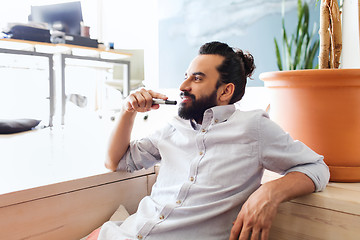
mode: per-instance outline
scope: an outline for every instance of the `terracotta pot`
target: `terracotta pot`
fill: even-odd
[[[320,70],[316,70],[301,70],[269,72],[260,74],[260,79],[264,81],[266,87],[268,88],[270,96],[270,117],[276,122],[295,139],[302,141],[316,152],[324,156],[324,160],[329,167],[331,176],[329,181],[350,182],[360,182],[360,69],[328,69]]]

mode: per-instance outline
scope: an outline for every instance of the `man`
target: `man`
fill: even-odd
[[[329,179],[328,169],[320,156],[298,141],[293,141],[290,136],[268,118],[267,114],[261,110],[245,112],[235,109],[234,103],[240,100],[244,93],[247,78],[251,76],[255,67],[252,56],[231,48],[226,44],[218,42],[212,42],[203,45],[186,72],[184,80],[180,87],[182,100],[179,109],[179,115],[163,129],[146,138],[130,142],[130,137],[136,113],[158,109],[160,105],[153,105],[153,99],[168,99],[165,95],[149,90],[142,89],[130,95],[124,103],[120,117],[110,142],[106,167],[114,171],[119,170],[133,171],[150,167],[161,161],[159,174],[150,196],[144,198],[140,203],[137,212],[122,223],[110,222],[103,224],[98,239],[240,239],[263,240],[268,239],[271,223],[276,214],[279,203],[295,197],[324,189]],[[265,168],[286,175],[281,178],[264,184],[260,183]]]

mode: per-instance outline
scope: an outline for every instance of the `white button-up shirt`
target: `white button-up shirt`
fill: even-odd
[[[133,171],[144,168],[148,168],[161,161],[161,166],[157,180],[152,189],[151,195],[144,198],[139,204],[138,211],[123,222],[108,222],[104,224],[100,232],[99,239],[153,239],[160,240],[183,239],[204,239],[211,240],[228,239],[232,225],[243,204],[247,199],[260,185],[264,169],[283,174],[293,171],[303,172],[313,180],[317,191],[324,189],[329,179],[329,170],[323,161],[323,157],[317,154],[299,141],[295,141],[276,124],[270,120],[265,112],[260,110],[245,112],[235,109],[234,105],[214,107],[205,111],[202,126],[197,125],[190,121],[177,117],[163,129],[146,138],[131,143],[127,153],[120,162],[118,169]]]

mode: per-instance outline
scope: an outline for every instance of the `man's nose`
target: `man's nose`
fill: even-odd
[[[188,91],[188,93],[191,89],[189,78],[186,78],[182,83],[180,86],[180,91]]]

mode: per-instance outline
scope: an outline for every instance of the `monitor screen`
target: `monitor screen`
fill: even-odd
[[[83,20],[82,15],[81,4],[78,0],[77,2],[70,2],[57,4],[37,6],[31,6],[31,13],[30,20],[34,22],[40,22],[47,23],[51,29],[62,31],[69,34],[76,35],[80,35],[81,31],[81,23]]]

